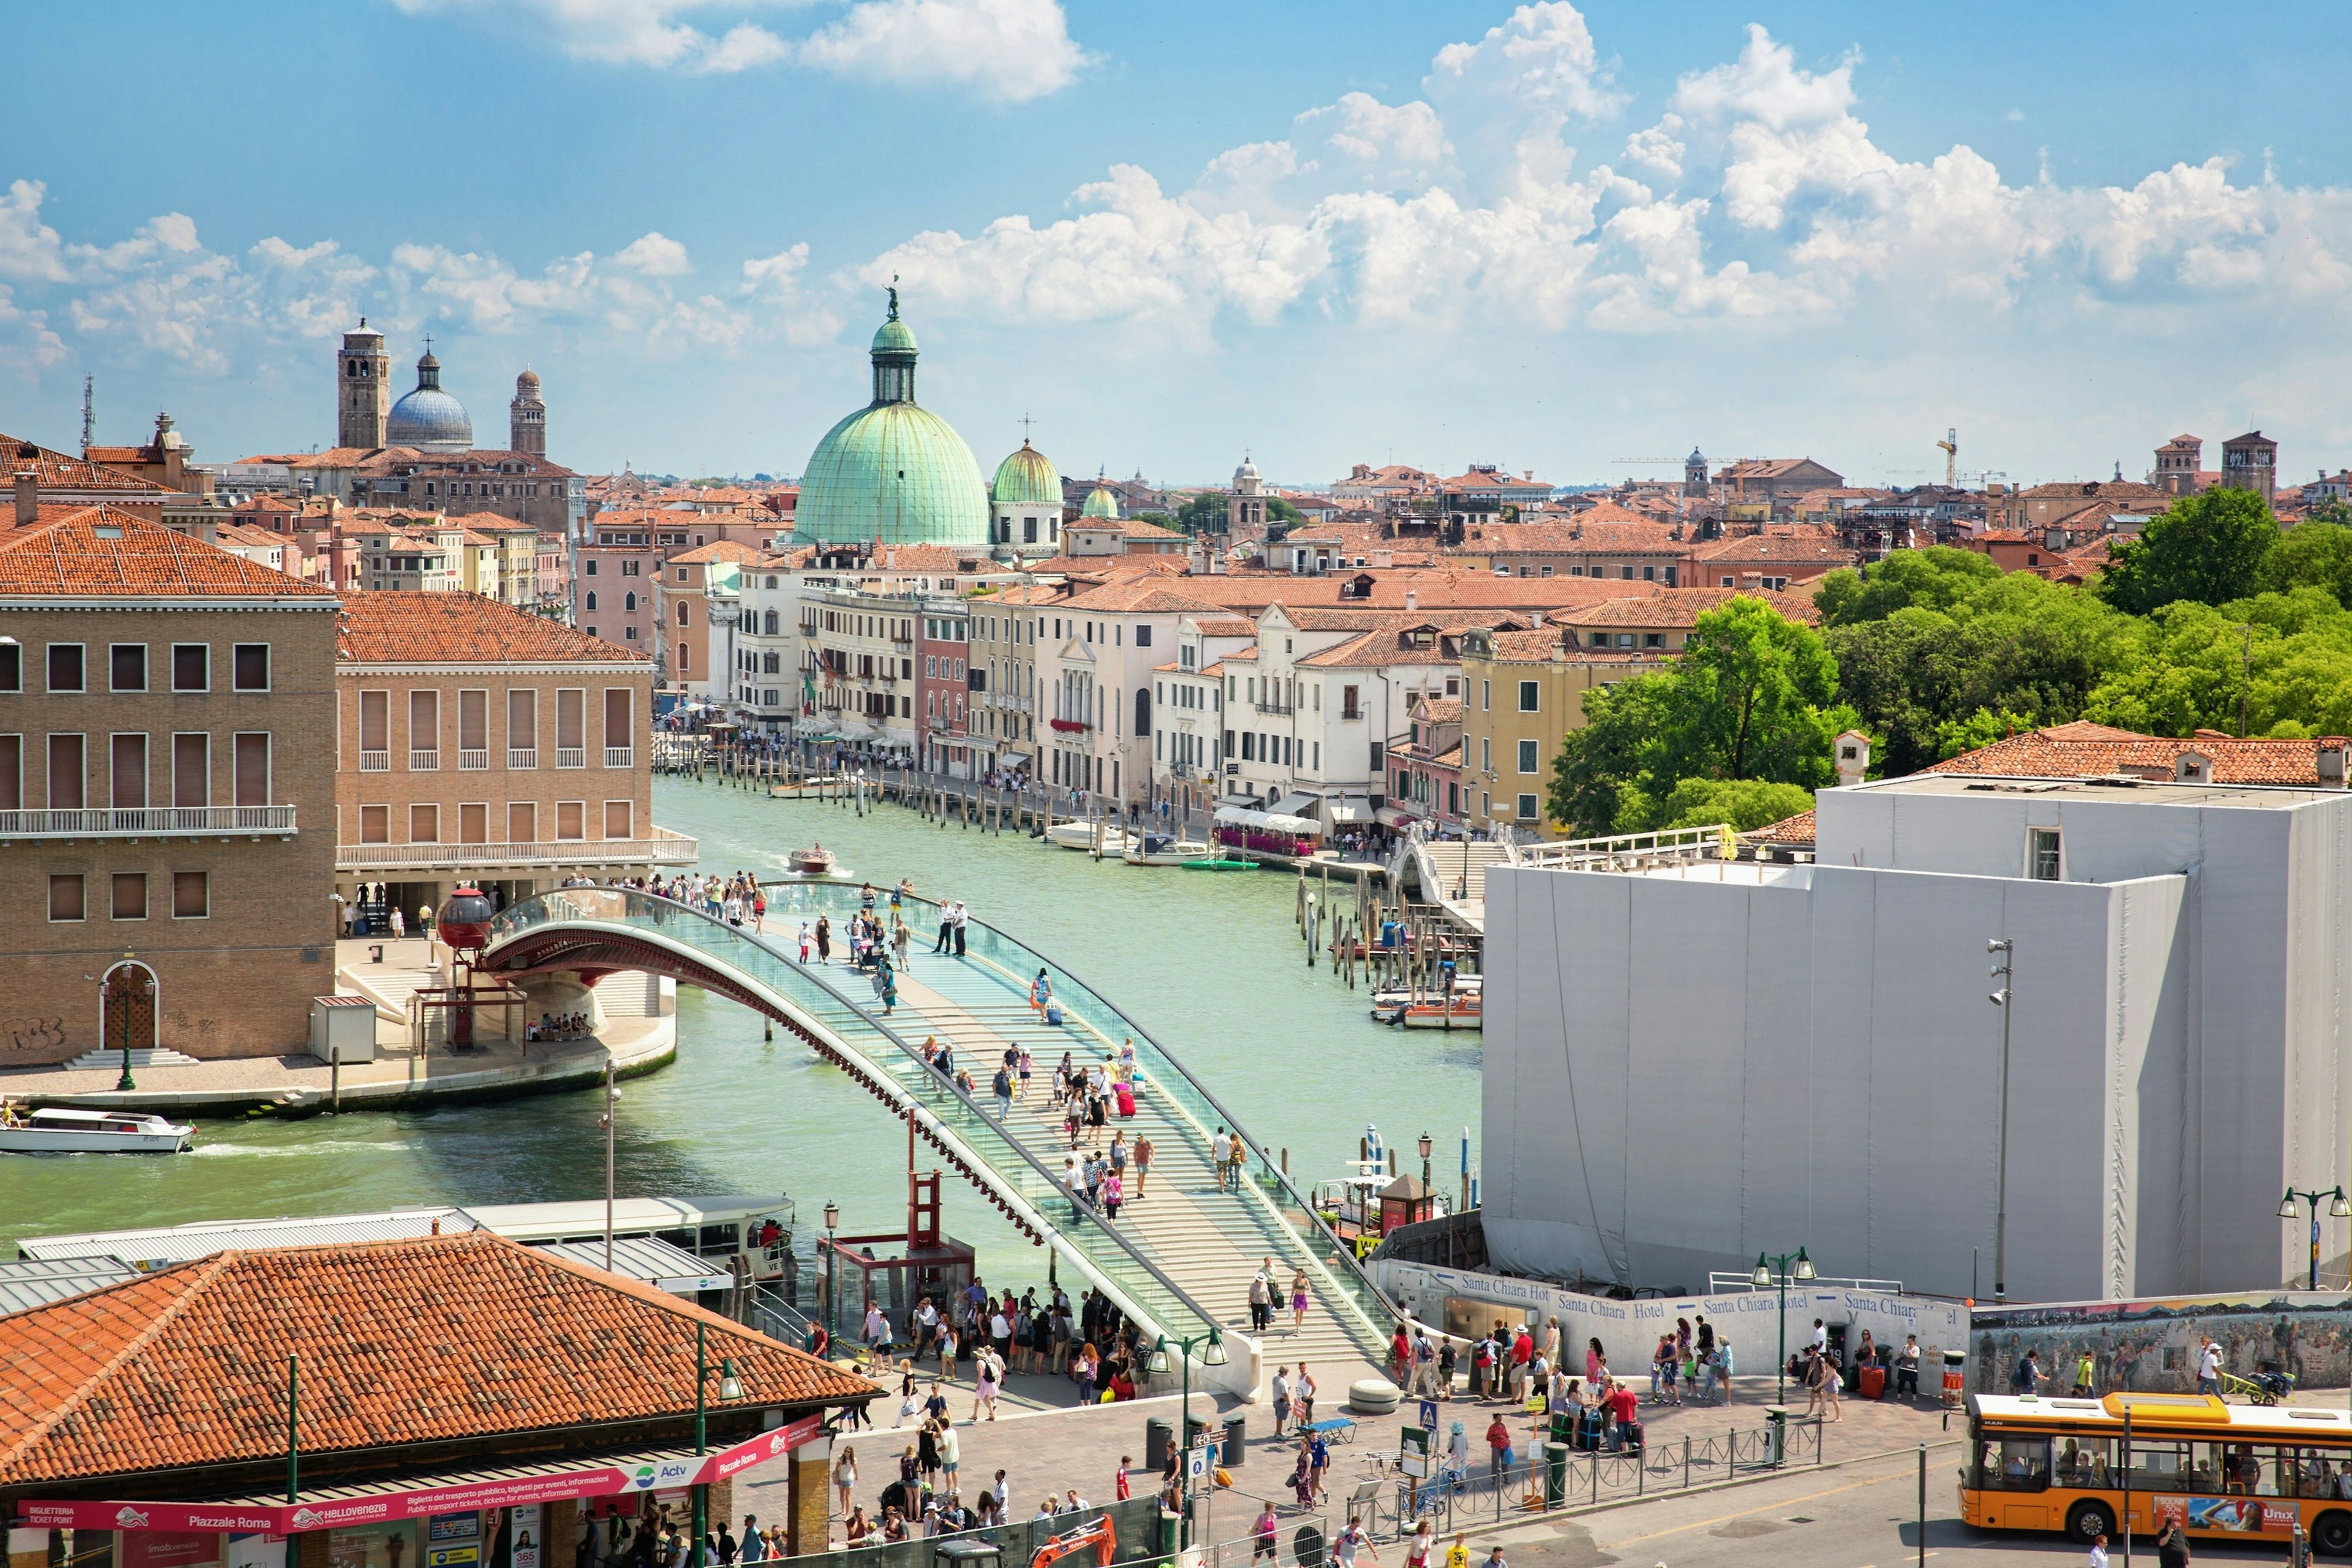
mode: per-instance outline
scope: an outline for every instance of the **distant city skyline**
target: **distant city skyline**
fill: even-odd
[[[1219,483],[1249,450],[1272,484],[1328,484],[1359,461],[1449,472],[1490,461],[1560,484],[1675,476],[1684,454],[1812,456],[1862,484],[1940,479],[1944,430],[1958,428],[1961,471],[2032,480],[2143,475],[2170,436],[2268,433],[2288,483],[2352,461],[2352,419],[2335,392],[2352,268],[2352,183],[2344,132],[2316,83],[2352,56],[2352,21],[2336,9],[2287,5],[2242,38],[2187,4],[1890,14],[1868,5],[1405,5],[1156,9],[1050,0],[844,0],[804,7],[715,0],[384,0],[323,11],[275,3],[171,16],[103,4],[16,19],[30,72],[0,113],[0,429],[73,448],[84,374],[95,377],[100,442],[135,440],[168,408],[204,461],[332,444],[335,344],[362,312],[385,333],[396,395],[431,334],[444,384],[493,431],[526,364],[544,378],[551,458],[582,470],[797,475],[824,430],[866,397],[866,347],[894,276],[923,351],[921,399],[961,430],[985,469],[1033,434],[1062,469]],[[204,83],[202,94],[121,92],[125,77]]]

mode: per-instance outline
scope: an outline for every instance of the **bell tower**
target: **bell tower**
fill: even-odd
[[[546,456],[545,405],[541,395],[541,382],[536,373],[528,368],[518,376],[515,396],[510,404],[509,450],[541,458]]]
[[[357,330],[345,333],[337,357],[338,388],[338,447],[373,449],[383,447],[389,404],[389,358],[383,334],[369,328],[363,316]]]

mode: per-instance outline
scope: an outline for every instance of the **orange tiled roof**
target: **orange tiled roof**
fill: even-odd
[[[2178,758],[2191,751],[2210,759],[2213,783],[2318,786],[2317,753],[2321,745],[2338,739],[2242,739],[2206,730],[2186,739],[2157,737],[2082,721],[2018,734],[1932,765],[1927,772],[2011,777],[2082,778],[2121,773],[2158,779],[2175,778]]]
[[[672,564],[683,563],[744,563],[757,560],[761,552],[752,546],[730,540],[721,539],[668,557],[668,563]]]
[[[1248,620],[1237,617],[1214,616],[1204,618],[1195,616],[1195,628],[1201,636],[1210,637],[1254,637],[1255,632],[1255,625]]]
[[[1769,825],[1741,837],[1748,841],[1810,847],[1817,842],[1816,811],[1809,809],[1801,813]]]
[[[1818,625],[1821,614],[1811,599],[1803,595],[1757,590],[1677,587],[1561,611],[1556,617],[1559,623],[1587,627],[1608,626],[1689,628],[1699,616],[1738,597],[1754,598],[1771,606],[1787,619],[1808,625]]]
[[[647,658],[552,620],[473,593],[396,590],[355,595],[343,605],[338,641],[339,664],[605,663],[620,668],[650,667]]]
[[[169,488],[128,473],[12,437],[0,434],[0,457],[5,459],[9,475],[29,467],[36,474],[38,488],[71,490],[108,490],[161,496],[173,494]]]
[[[69,597],[275,597],[332,600],[331,589],[307,583],[113,507],[59,509],[34,524],[0,532],[0,595]]]
[[[707,1331],[709,1359],[731,1358],[751,1405],[839,1405],[872,1398],[873,1385],[749,1329],[635,1281],[613,1278],[480,1230],[462,1235],[330,1247],[227,1251],[0,1319],[0,1487],[267,1460],[285,1453],[284,1384],[288,1354],[302,1360],[302,1451],[321,1454],[691,1415],[697,1324]]]

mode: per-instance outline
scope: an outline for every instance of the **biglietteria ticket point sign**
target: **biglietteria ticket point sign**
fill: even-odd
[[[708,1484],[785,1455],[818,1435],[823,1418],[813,1415],[702,1456],[666,1453],[567,1468],[556,1466],[536,1473],[468,1482],[404,1488],[289,1504],[101,1500],[26,1500],[16,1505],[17,1521],[25,1527],[129,1531],[274,1532],[280,1534],[412,1519],[454,1510],[520,1506]]]

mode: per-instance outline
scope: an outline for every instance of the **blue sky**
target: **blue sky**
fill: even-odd
[[[84,373],[97,376],[101,439],[129,439],[166,407],[207,459],[331,442],[332,343],[358,312],[386,328],[404,367],[426,332],[488,441],[526,361],[545,378],[554,457],[581,468],[795,472],[827,424],[865,397],[864,347],[894,271],[926,352],[921,391],[992,466],[1034,415],[1037,442],[1066,468],[1212,480],[1249,452],[1283,482],[1328,482],[1354,461],[1500,462],[1564,482],[1622,476],[1629,459],[1809,452],[1862,481],[1908,483],[1941,467],[1931,442],[1958,426],[1964,466],[2027,479],[2140,473],[2163,438],[2263,426],[2293,476],[2352,460],[2338,372],[2352,255],[2345,129],[2321,84],[2342,73],[2352,13],[2287,5],[2247,28],[2229,8],[2189,5],[1100,5],[1035,0],[356,0],[356,4],[36,7],[11,18],[21,72],[0,100],[0,428],[70,446]]]

